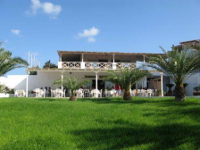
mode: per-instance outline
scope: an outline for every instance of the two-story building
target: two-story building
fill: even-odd
[[[149,77],[150,78],[145,78],[137,83],[133,88],[140,88],[138,89],[147,88],[155,89],[167,92],[167,88],[166,88],[165,84],[170,82],[170,78],[157,71],[142,65],[149,61],[150,56],[156,54],[150,53],[130,53],[108,52],[97,52],[75,51],[58,51],[59,60],[58,63],[58,68],[28,68],[27,70],[28,72],[32,71],[36,71],[38,73],[35,75],[7,75],[7,84],[10,88],[19,89],[23,89],[30,92],[36,88],[46,87],[57,88],[53,84],[54,81],[59,78],[63,79],[63,74],[72,77],[76,77],[80,79],[87,79],[93,81],[84,88],[95,89],[104,89],[111,88],[115,85],[107,81],[102,80],[107,74],[107,70],[113,70],[118,71],[121,69],[126,68],[133,69],[139,67],[142,69],[149,69],[153,76]],[[158,53],[155,55],[164,55]]]
[[[131,69],[135,68],[140,67],[140,69],[148,69],[152,73],[152,77],[145,78],[140,81],[135,85],[131,88],[143,89],[142,88],[154,89],[161,90],[162,95],[168,90],[166,86],[167,83],[173,83],[173,81],[166,75],[151,68],[144,66],[147,61],[148,64],[149,58],[153,55],[164,55],[161,53],[135,53],[113,52],[100,52],[78,51],[58,51],[58,68],[27,68],[28,75],[8,75],[7,78],[1,78],[0,83],[3,82],[10,88],[19,89],[23,89],[30,93],[32,91],[36,88],[46,87],[57,88],[53,84],[54,81],[59,78],[63,79],[63,74],[72,77],[76,77],[80,79],[80,80],[85,79],[91,80],[93,84],[89,84],[84,88],[95,89],[104,89],[112,88],[113,84],[107,81],[102,80],[107,74],[107,70],[112,70],[119,71],[120,69],[127,68]],[[196,73],[185,82],[189,84],[186,88],[187,96],[192,96],[194,87],[199,86],[200,82],[200,73]],[[189,54],[189,52],[193,50],[192,47],[200,45],[200,40],[191,40],[193,41],[180,42],[180,45],[176,46],[181,50],[187,50]],[[34,75],[29,74],[30,71],[35,71],[38,72]],[[188,46],[190,48],[188,51]]]

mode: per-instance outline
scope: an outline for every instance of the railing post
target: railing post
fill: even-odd
[[[85,62],[81,62],[81,69],[85,69]]]
[[[63,68],[62,64],[64,63],[62,62],[58,62],[58,67],[59,69]]]
[[[117,63],[112,63],[112,69],[115,70],[116,70],[117,66]]]

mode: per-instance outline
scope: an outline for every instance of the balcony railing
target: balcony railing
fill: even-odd
[[[62,68],[71,69],[80,69],[81,65],[81,62],[63,62],[62,64]]]
[[[114,62],[116,63],[108,62],[59,62],[58,64],[58,68],[63,69],[92,69],[110,70],[116,70],[123,69],[127,68],[130,69],[139,68],[137,67],[142,65],[141,64],[129,62]]]
[[[112,69],[113,63],[109,62],[85,62],[85,69],[105,69],[109,70]]]
[[[120,63],[116,63],[116,69],[126,69],[124,68],[132,69],[136,68],[136,63],[130,63],[118,62]]]

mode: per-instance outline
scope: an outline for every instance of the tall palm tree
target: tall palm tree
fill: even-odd
[[[12,57],[12,53],[11,52],[4,49],[5,48],[0,48],[0,76],[2,76],[8,72],[16,68],[20,68],[27,67],[28,65],[27,61],[19,57]],[[0,44],[1,46],[1,42]]]
[[[75,77],[73,78],[68,77],[70,76],[65,76],[64,75],[63,80],[59,79],[55,80],[53,84],[58,86],[58,87],[62,85],[68,89],[72,91],[71,92],[70,100],[74,100],[72,101],[76,100],[75,91],[76,90],[80,89],[82,86],[87,85],[85,84],[92,82],[89,80],[79,80],[79,79]]]
[[[142,79],[147,76],[149,76],[151,75],[149,71],[145,70],[141,70],[137,68],[138,69],[122,69],[119,71],[108,71],[108,76],[103,79],[109,81],[110,81],[116,84],[119,84],[125,91],[123,97],[124,100],[131,100],[132,98],[130,92],[131,87],[138,81]]]
[[[200,65],[200,56],[198,51],[194,51],[190,53],[187,53],[187,51],[178,51],[173,45],[172,47],[172,51],[166,51],[161,47],[160,47],[164,53],[164,57],[159,55],[157,55],[150,57],[148,66],[153,68],[164,73],[172,78],[173,78],[174,81],[176,86],[175,87],[175,100],[178,101],[185,101],[185,96],[184,81],[185,81],[192,75],[197,71],[199,71]]]

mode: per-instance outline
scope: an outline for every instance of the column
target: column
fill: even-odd
[[[143,84],[145,89],[146,87],[147,89],[147,77],[144,77],[144,81],[143,79],[144,83],[145,84]]]
[[[164,96],[163,93],[163,73],[162,72],[160,73],[161,77],[161,96],[163,97]]]
[[[85,69],[84,54],[81,54],[81,69]]]
[[[144,65],[143,69],[146,70],[146,63],[145,65],[146,61],[145,58],[146,58],[144,54],[143,57],[143,65]]]
[[[61,88],[63,92],[63,72],[61,75]]]
[[[145,55],[143,55],[143,63],[145,63]]]
[[[27,75],[26,82],[26,97],[28,97],[28,86],[29,80],[28,82],[29,78],[29,75]]]
[[[112,67],[113,70],[117,70],[116,69],[115,56],[115,54],[113,54],[113,58]]]
[[[97,94],[98,88],[98,72],[94,72],[96,73],[96,89],[95,87],[96,90],[95,97],[98,98],[98,92]]]
[[[62,62],[62,54],[60,54],[59,57],[59,61]]]

